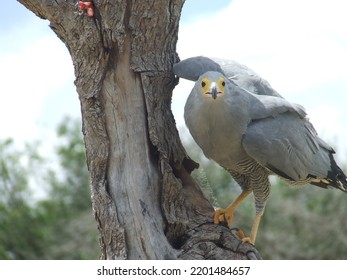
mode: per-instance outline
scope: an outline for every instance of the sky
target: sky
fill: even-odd
[[[343,0],[316,1],[282,0],[236,0],[230,1],[186,0],[182,13],[177,51],[181,59],[199,55],[232,59],[248,66],[268,81],[287,100],[303,105],[319,134],[337,150],[340,158],[344,159],[347,155],[347,112],[345,108],[347,103],[347,20],[346,14],[347,2]],[[19,144],[28,141],[39,139],[47,145],[55,141],[55,129],[64,116],[80,117],[80,106],[74,83],[74,71],[69,54],[65,46],[48,26],[48,22],[38,18],[15,0],[3,2],[0,12],[0,93],[1,100],[0,119],[0,139],[11,137]],[[176,121],[182,135],[187,134],[183,119],[183,107],[194,83],[182,80],[174,91],[172,106]]]

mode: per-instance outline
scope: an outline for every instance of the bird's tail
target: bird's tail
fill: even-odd
[[[347,193],[347,178],[343,171],[342,170],[337,164],[334,159],[332,154],[330,154],[331,171],[328,172],[328,174],[327,178],[331,183],[330,185],[342,191]]]
[[[342,191],[345,192],[347,192],[347,178],[343,171],[339,168],[337,169],[339,169],[337,174],[336,177],[336,182],[337,186],[336,187]]]
[[[337,164],[334,159],[332,153],[330,153],[330,169],[327,173],[326,177],[324,178],[317,178],[311,181],[310,183],[312,184],[326,189],[330,187],[333,187],[347,193],[347,177],[342,170]]]

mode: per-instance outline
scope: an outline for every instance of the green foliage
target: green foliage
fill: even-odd
[[[46,179],[50,184],[51,187],[49,195],[59,201],[64,201],[73,212],[84,209],[91,209],[91,204],[88,172],[86,166],[85,149],[80,131],[80,123],[76,121],[72,121],[68,118],[65,118],[58,128],[57,133],[60,139],[60,145],[56,149],[59,161],[59,164],[62,168],[63,176],[57,176],[58,174],[55,170],[50,170]]]
[[[347,195],[335,189],[329,190],[323,189],[310,185],[296,189],[292,186],[288,186],[279,180],[272,190],[272,194],[267,207],[261,226],[258,242],[258,248],[263,251],[264,257],[274,259],[345,259],[347,255],[347,244],[344,233],[347,233],[347,224],[345,223],[346,203]],[[266,246],[266,244],[272,244],[271,249]]]
[[[327,190],[311,185],[300,187],[287,185],[284,181],[271,177],[272,187],[271,194],[259,228],[256,244],[264,259],[347,259],[347,224],[344,219],[347,211],[347,195],[335,189]],[[204,192],[214,206],[219,207],[226,207],[234,200],[241,191],[239,186],[233,181],[230,175],[219,166],[203,157],[201,150],[194,144],[190,142],[185,146],[189,154],[201,166],[193,174],[202,187]],[[255,213],[253,199],[251,195],[236,211],[232,225],[242,230],[249,235]]]
[[[20,162],[23,158],[23,153],[14,150],[12,140],[5,140],[0,143],[0,195],[1,199],[0,204],[0,257],[3,259],[20,258],[34,258],[33,252],[43,253],[43,248],[38,240],[42,239],[41,232],[36,230],[34,226],[38,224],[33,210],[27,202],[30,198],[30,193],[28,189],[28,183],[26,175],[29,171]]]
[[[92,213],[89,183],[89,177],[85,162],[84,146],[82,141],[79,122],[65,119],[58,129],[59,144],[55,150],[61,167],[57,170],[47,166],[50,159],[41,157],[38,152],[38,144],[27,145],[25,151],[18,152],[14,147],[12,140],[0,141],[0,259],[97,259],[99,253],[96,228]],[[36,202],[32,196],[29,181],[40,182],[32,187],[36,189],[43,189],[46,185],[47,197]]]

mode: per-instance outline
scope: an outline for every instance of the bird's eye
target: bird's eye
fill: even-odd
[[[202,88],[203,87],[207,86],[206,85],[206,84],[203,80],[201,83]]]
[[[223,87],[225,87],[225,81],[223,81],[222,84]]]

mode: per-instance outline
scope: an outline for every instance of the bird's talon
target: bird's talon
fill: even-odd
[[[241,230],[237,229],[234,234],[243,241],[246,237],[245,236],[244,232]]]
[[[246,242],[251,244],[254,245],[254,241],[253,243],[250,237],[243,237],[242,239],[241,237],[242,243],[246,243]]]
[[[214,213],[214,224],[219,224],[219,222],[223,222],[225,219],[224,215],[224,211],[223,210],[225,209],[216,209]]]
[[[227,209],[216,209],[214,213],[214,222],[215,224],[219,224],[221,222],[226,222],[227,226],[230,228],[231,228],[233,217],[234,216],[230,214]]]

